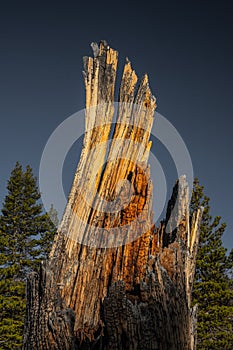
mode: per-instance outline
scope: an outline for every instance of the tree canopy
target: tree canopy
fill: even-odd
[[[203,209],[203,214],[201,223],[199,244],[196,267],[195,279],[193,293],[193,303],[198,305],[198,350],[206,350],[233,349],[233,306],[232,302],[233,298],[232,279],[230,274],[233,267],[233,249],[228,257],[227,254],[227,249],[223,247],[222,240],[222,236],[225,231],[226,224],[221,221],[221,216],[212,217],[210,213],[210,199],[204,195],[204,188],[199,183],[198,179],[195,179],[191,204],[191,212],[202,205]]]
[[[49,214],[43,213],[42,206],[39,202],[40,198],[40,194],[37,186],[36,179],[33,175],[32,169],[29,165],[24,172],[22,166],[17,162],[10,176],[7,187],[8,192],[3,203],[2,213],[0,217],[0,316],[1,325],[0,328],[0,349],[19,349],[22,341],[22,336],[26,304],[25,295],[25,284],[28,273],[34,270],[38,269],[39,263],[42,259],[46,258],[49,252],[53,238],[56,232],[56,227],[50,219]]]

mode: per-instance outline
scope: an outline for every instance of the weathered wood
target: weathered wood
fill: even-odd
[[[126,349],[195,350],[195,309],[191,310],[191,296],[201,212],[196,212],[190,222],[188,203],[188,186],[183,176],[177,183],[168,206],[167,217],[156,230],[153,224],[152,199],[152,185],[149,168],[147,164],[151,144],[149,140],[156,103],[149,87],[147,74],[143,77],[136,92],[137,77],[128,60],[125,65],[120,88],[118,116],[109,150],[105,141],[109,140],[114,112],[114,93],[117,64],[117,52],[109,47],[106,42],[101,42],[100,46],[93,44],[94,58],[84,58],[84,75],[86,90],[86,130],[82,152],[62,221],[48,261],[41,264],[40,274],[30,274],[27,285],[27,313],[24,336],[24,350],[87,349]],[[105,210],[105,204],[117,199],[126,206],[117,212],[110,213]],[[119,180],[129,180],[134,192],[128,204],[129,189],[126,183],[119,187]],[[176,200],[178,203],[178,213],[169,219]],[[176,223],[171,229],[171,222]],[[111,234],[113,227],[116,234]],[[120,244],[123,238],[125,244]]]

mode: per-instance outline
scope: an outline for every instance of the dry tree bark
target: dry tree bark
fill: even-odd
[[[127,59],[120,86],[117,118],[109,148],[107,142],[110,138],[114,111],[114,94],[117,65],[117,52],[109,47],[106,42],[101,42],[100,46],[93,44],[94,58],[84,58],[84,75],[86,90],[86,129],[82,152],[69,197],[66,209],[48,261],[42,263],[39,274],[34,273],[29,276],[27,284],[27,312],[25,325],[23,350],[88,349],[126,349],[195,350],[195,334],[196,310],[191,308],[191,294],[194,272],[201,212],[197,211],[190,220],[188,193],[188,187],[185,177],[181,177],[175,186],[168,206],[166,218],[157,229],[153,224],[152,199],[152,183],[150,179],[150,170],[147,164],[151,144],[149,140],[156,104],[149,87],[147,74],[143,77],[136,91],[137,77]],[[121,209],[115,212],[106,210],[106,203],[117,203]],[[134,192],[128,204],[129,192],[129,185],[125,180],[129,180]],[[175,202],[178,210],[173,214]]]

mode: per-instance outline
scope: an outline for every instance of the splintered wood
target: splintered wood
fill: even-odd
[[[150,90],[147,75],[142,78],[136,89],[137,77],[128,59],[124,67],[119,93],[118,104],[114,104],[114,95],[118,53],[109,47],[105,41],[99,44],[93,44],[94,57],[84,57],[84,76],[86,91],[86,110],[85,121],[86,129],[80,159],[63,217],[48,261],[41,264],[40,274],[30,274],[27,286],[27,313],[24,336],[24,350],[83,349],[125,349],[194,350],[196,333],[195,328],[196,317],[195,310],[191,310],[191,294],[194,272],[201,212],[197,211],[190,219],[188,204],[188,187],[185,177],[181,177],[174,188],[173,194],[168,206],[166,219],[156,229],[153,223],[152,200],[152,182],[150,178],[150,170],[147,164],[151,145],[150,136],[156,105],[155,99]],[[176,222],[175,229],[171,226],[171,212],[176,202],[178,213],[172,220]],[[117,120],[113,119],[117,112]]]

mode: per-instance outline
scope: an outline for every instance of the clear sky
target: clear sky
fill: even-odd
[[[23,165],[30,164],[37,176],[42,151],[47,140],[52,132],[65,118],[83,108],[85,99],[82,72],[82,56],[91,55],[90,42],[106,39],[112,47],[119,51],[119,74],[121,73],[125,57],[129,57],[135,70],[140,77],[146,71],[149,75],[151,89],[157,98],[158,112],[165,116],[177,129],[185,141],[191,155],[195,175],[205,187],[205,192],[211,199],[212,215],[221,215],[228,225],[223,244],[229,248],[233,246],[232,183],[233,122],[232,118],[233,56],[233,1],[157,2],[132,2],[120,1],[110,2],[70,1],[64,2],[46,1],[12,1],[0,4],[0,116],[1,120],[0,137],[0,203],[4,199],[7,180],[16,161],[20,161]],[[67,158],[64,171],[64,187],[68,191],[76,164],[79,146],[73,148]],[[175,176],[170,177],[169,155],[158,145],[158,157],[168,178],[169,187],[175,180]]]

